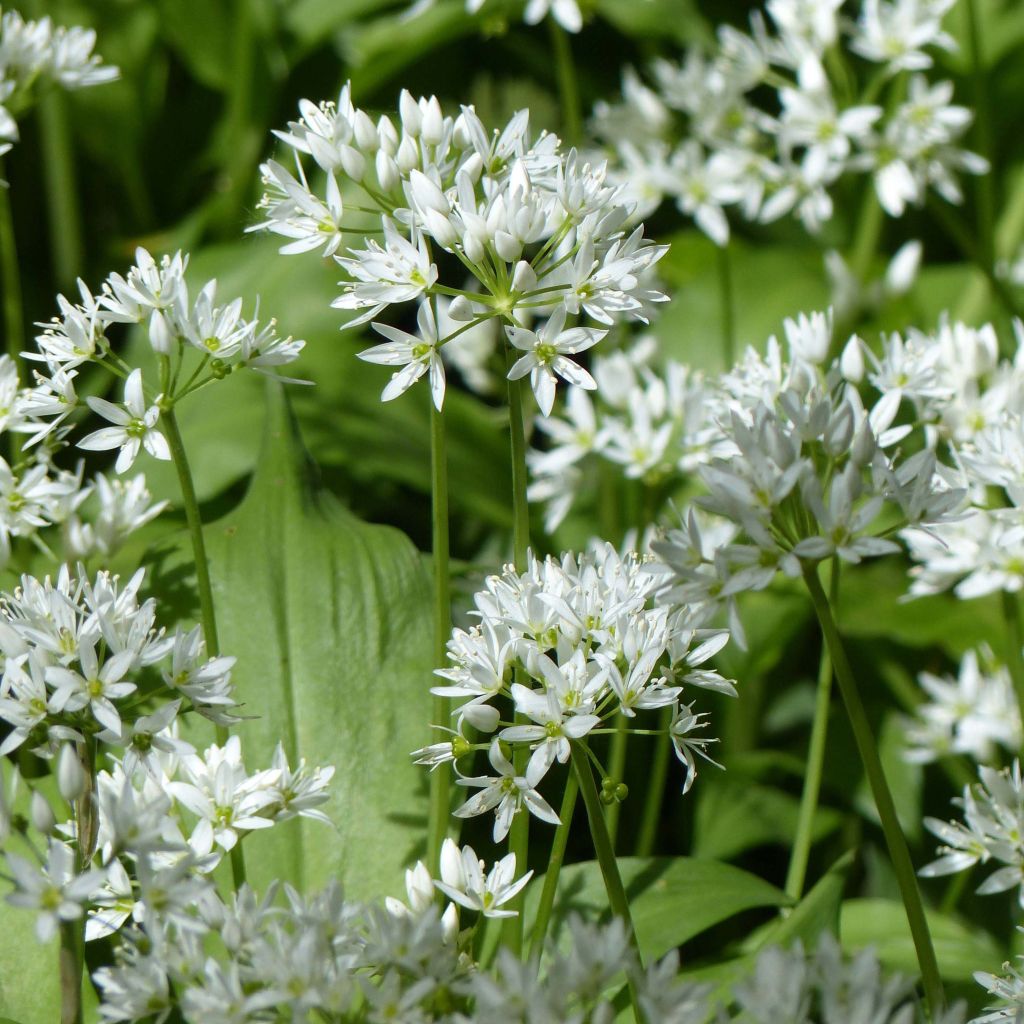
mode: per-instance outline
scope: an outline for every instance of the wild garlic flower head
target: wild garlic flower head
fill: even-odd
[[[475,597],[477,625],[454,631],[448,646],[451,666],[436,673],[447,681],[432,692],[461,701],[452,714],[483,732],[498,734],[489,744],[489,758],[496,775],[457,778],[457,784],[480,790],[454,812],[460,817],[495,811],[494,839],[500,842],[523,807],[543,820],[557,824],[558,817],[537,789],[554,762],[568,762],[572,746],[619,713],[629,719],[653,709],[673,708],[676,722],[687,721],[672,733],[676,750],[687,771],[686,789],[696,772],[693,753],[706,757],[705,746],[713,739],[686,735],[704,721],[679,700],[686,686],[734,692],[730,683],[704,665],[727,642],[727,631],[702,629],[698,619],[683,609],[672,613],[650,601],[657,581],[643,570],[643,560],[635,554],[619,555],[611,545],[597,545],[584,555],[539,560],[534,557],[521,575],[508,566],[501,575],[491,576]],[[459,738],[438,746],[441,760],[456,760],[474,747]],[[524,775],[516,774],[507,750],[518,743],[532,750]],[[421,763],[440,764],[431,747],[415,752]],[[510,713],[499,708],[510,706],[522,717],[519,724],[506,724]]]
[[[1008,668],[997,662],[990,648],[984,645],[980,649],[968,651],[962,659],[957,677],[940,677],[928,672],[919,673],[918,680],[929,698],[915,709],[915,717],[906,724],[906,760],[918,763],[929,763],[948,755],[965,754],[978,763],[991,763],[999,746],[1010,752],[1019,750],[1022,740],[1020,713]]]
[[[1014,1024],[1024,1013],[1024,974],[1009,962],[1004,962],[1003,967],[1004,973],[1001,977],[988,972],[975,972],[973,979],[990,994],[1000,1000],[1000,1005],[988,1007],[983,1014],[972,1019],[968,1024]]]
[[[563,151],[555,135],[530,133],[529,111],[518,111],[500,131],[487,130],[472,107],[463,106],[458,116],[445,115],[436,97],[399,96],[397,119],[385,116],[376,121],[353,105],[348,84],[335,102],[300,102],[300,118],[277,136],[295,152],[295,174],[274,160],[264,164],[263,220],[250,230],[268,230],[287,239],[282,254],[316,250],[334,257],[346,275],[334,307],[354,313],[347,328],[369,322],[392,343],[362,352],[362,358],[399,367],[382,394],[386,401],[404,392],[429,369],[433,399],[440,408],[445,386],[441,357],[445,344],[484,324],[501,324],[507,345],[523,352],[509,376],[529,376],[542,413],[550,412],[557,376],[583,387],[593,385],[588,372],[568,357],[596,344],[615,320],[646,320],[650,303],[665,300],[644,279],[667,249],[647,242],[640,227],[625,228],[633,208],[619,187],[608,183],[604,164],[586,160],[575,150]],[[376,322],[389,306],[419,302],[416,333]],[[376,232],[382,237],[346,247],[346,237]],[[581,317],[593,318],[600,328],[575,323]]]
[[[950,203],[962,201],[957,175],[986,173],[988,161],[959,147],[972,112],[952,103],[952,84],[927,79],[935,49],[953,49],[953,39],[941,29],[942,16],[953,0],[919,4],[916,0],[865,0],[858,21],[840,17],[841,0],[821,4],[772,0],[752,15],[749,34],[731,26],[720,26],[715,47],[693,46],[678,63],[661,59],[650,67],[650,86],[631,68],[623,76],[621,102],[596,104],[591,127],[610,162],[610,178],[619,182],[644,216],[669,199],[719,246],[727,244],[730,233],[727,211],[734,210],[745,220],[764,223],[794,214],[809,232],[817,233],[833,215],[832,189],[841,176],[870,172],[882,207],[894,218],[902,215],[908,204],[920,205],[931,187]],[[891,101],[886,104],[853,100],[850,94],[874,98],[875,88],[851,89],[848,81],[834,81],[836,62],[825,55],[838,46],[877,66]],[[912,71],[906,95],[889,78],[900,71]]]
[[[58,295],[59,316],[38,325],[37,350],[23,354],[38,365],[34,386],[17,393],[8,429],[31,435],[24,447],[42,442],[54,449],[66,443],[67,421],[84,404],[109,423],[77,442],[85,450],[117,450],[116,473],[125,473],[142,449],[158,459],[170,459],[170,450],[159,425],[161,415],[182,398],[244,367],[276,377],[276,368],[297,358],[305,342],[278,336],[275,320],[249,319],[243,317],[240,298],[218,305],[215,280],[207,282],[192,302],[185,277],[189,258],[180,252],[157,259],[140,247],[127,274],[109,274],[97,296],[80,279],[78,303]],[[98,362],[124,378],[126,366],[112,350],[108,333],[113,324],[138,325],[161,361],[159,373],[128,368],[121,403],[94,396],[81,403],[74,384],[83,364]]]
[[[1015,760],[1011,769],[998,770],[987,766],[978,766],[979,782],[965,787],[962,797],[954,800],[963,810],[963,821],[945,822],[932,818],[925,818],[925,826],[942,841],[938,859],[925,866],[919,873],[926,878],[958,872],[979,863],[984,864],[994,861],[1002,866],[987,877],[977,889],[978,894],[1002,893],[1020,885],[1019,900],[1024,907],[1024,783],[1019,762]]]
[[[786,362],[773,338],[764,357],[752,351],[712,389],[711,414],[721,437],[715,456],[697,469],[705,491],[693,503],[716,520],[732,524],[733,534],[723,546],[708,546],[701,536],[706,525],[691,513],[652,548],[662,561],[654,569],[666,582],[669,597],[730,610],[732,629],[742,637],[735,611],[735,596],[742,591],[767,587],[778,571],[799,577],[803,566],[836,556],[850,563],[900,550],[891,523],[931,528],[956,514],[965,494],[946,479],[933,451],[925,447],[908,457],[892,447],[910,435],[910,425],[894,425],[904,393],[890,388],[868,409],[858,390],[843,378],[841,360],[822,366],[831,332],[830,317],[817,315],[786,322],[790,360]]]

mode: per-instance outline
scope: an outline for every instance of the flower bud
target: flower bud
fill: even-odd
[[[154,310],[150,319],[149,330],[149,338],[152,349],[158,354],[170,355],[174,348],[176,337],[161,310]]]
[[[458,234],[448,218],[432,209],[427,209],[424,214],[427,231],[438,243],[445,250],[451,251],[458,241]]]
[[[522,260],[516,265],[512,279],[512,288],[518,292],[528,292],[537,288],[538,284],[538,280],[535,272],[528,262]]]
[[[494,243],[495,249],[500,257],[507,262],[513,262],[519,260],[522,253],[522,243],[512,235],[505,231],[497,230],[494,236]]]
[[[470,704],[461,709],[464,719],[481,732],[490,733],[496,728],[500,719],[500,715],[497,709],[485,704]]]
[[[857,335],[853,335],[844,347],[840,360],[840,370],[844,379],[852,383],[859,383],[864,377],[865,367],[861,340]]]
[[[360,181],[363,177],[366,167],[366,157],[354,147],[342,144],[339,148],[340,163],[348,177],[355,181]]]
[[[464,296],[459,295],[453,299],[448,308],[447,314],[450,319],[457,322],[469,322],[476,318],[476,313],[472,302]]]
[[[415,137],[419,135],[421,130],[423,117],[418,103],[407,90],[403,89],[399,99],[399,111],[404,131],[410,136]]]
[[[435,146],[442,141],[444,131],[444,122],[441,108],[436,96],[431,96],[422,112],[421,138],[424,143]]]
[[[392,191],[397,185],[400,179],[399,169],[394,159],[383,148],[377,151],[375,159],[375,170],[381,189],[386,192]]]
[[[380,144],[380,140],[377,129],[367,114],[361,110],[357,110],[352,121],[353,132],[357,146],[361,149],[371,153],[376,151]]]
[[[395,157],[395,161],[402,172],[407,173],[420,164],[419,152],[415,142],[409,135],[404,133]]]
[[[33,792],[30,804],[30,819],[34,828],[43,835],[49,835],[53,832],[56,825],[56,819],[52,809],[44,796],[37,790]]]
[[[57,780],[59,792],[64,799],[71,804],[84,794],[86,786],[86,776],[77,752],[73,744],[65,743],[61,748],[57,764]]]

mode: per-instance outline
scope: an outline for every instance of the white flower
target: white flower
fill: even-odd
[[[480,912],[486,917],[502,918],[516,916],[516,911],[500,909],[502,905],[512,900],[525,886],[534,873],[530,871],[514,882],[517,855],[511,853],[495,863],[490,872],[484,876],[484,862],[478,858],[472,847],[466,845],[461,851],[449,837],[443,844],[440,857],[441,881],[433,881],[436,888],[460,905]]]
[[[360,352],[358,356],[365,361],[387,365],[402,366],[402,370],[395,373],[381,394],[382,401],[389,401],[401,395],[428,371],[433,403],[438,410],[442,409],[446,383],[444,366],[439,354],[438,331],[430,301],[421,302],[417,315],[419,334],[413,335],[385,324],[373,323],[372,328],[390,341]]]
[[[558,307],[538,332],[518,327],[505,327],[508,338],[515,347],[527,353],[518,360],[507,373],[510,380],[517,380],[530,373],[532,387],[542,414],[546,416],[550,414],[554,400],[557,374],[569,383],[594,391],[598,385],[585,369],[566,357],[590,348],[608,332],[591,328],[578,328],[564,329],[566,316],[565,307]]]
[[[157,459],[170,461],[171,455],[166,438],[156,428],[161,413],[157,403],[147,408],[143,391],[141,369],[134,369],[125,383],[123,407],[99,398],[89,397],[86,401],[93,410],[115,425],[97,430],[78,441],[78,447],[88,450],[120,449],[115,465],[116,472],[123,473],[132,465],[142,446]]]
[[[560,818],[535,788],[543,776],[538,765],[531,763],[527,768],[525,777],[516,775],[513,765],[502,752],[498,740],[493,740],[489,752],[490,763],[499,773],[498,777],[460,777],[455,780],[458,785],[480,787],[481,791],[469,799],[453,812],[458,817],[470,817],[496,809],[493,837],[496,843],[501,842],[508,834],[513,818],[521,809],[524,803],[530,812],[541,819],[555,825],[560,824]]]

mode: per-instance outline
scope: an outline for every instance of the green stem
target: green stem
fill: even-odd
[[[582,138],[582,122],[581,105],[570,41],[568,34],[550,15],[546,20],[548,27],[554,56],[562,113],[563,129],[566,141],[571,145],[578,145]]]
[[[44,176],[49,223],[49,233],[57,286],[68,287],[80,275],[83,261],[82,220],[75,169],[74,154],[68,120],[65,96],[61,91],[54,89],[39,99],[39,113]]]
[[[993,293],[1012,317],[1024,317],[1024,310],[1007,284],[996,272],[995,266],[985,258],[971,231],[949,204],[933,195],[928,196],[928,208],[940,222],[944,229],[956,242],[965,256],[972,261],[985,277]]]
[[[977,151],[991,157],[994,152],[991,116],[987,79],[984,66],[981,33],[981,16],[977,0],[967,0],[964,11],[967,23],[967,46],[973,90],[974,109],[975,113],[974,130]],[[988,265],[995,265],[995,212],[994,171],[991,167],[989,172],[978,176],[976,180],[976,192],[979,244],[983,258]]]
[[[625,715],[619,714],[616,720],[614,732],[612,736],[609,766],[609,773],[611,780],[615,783],[622,783],[626,759],[629,735],[628,722]],[[613,851],[615,847],[621,806],[620,802],[616,799],[606,807],[605,814],[607,828]]]
[[[436,667],[443,667],[446,662],[447,645],[451,632],[450,582],[449,575],[449,523],[446,439],[444,414],[431,403],[431,443],[432,511],[435,620],[434,641],[434,662]],[[430,813],[428,829],[428,863],[432,870],[438,865],[441,846],[446,833],[449,820],[451,779],[449,765],[436,766],[430,777]],[[433,720],[436,725],[447,725],[450,713],[448,698],[435,695],[433,699]]]
[[[571,745],[573,767],[585,805],[596,856],[602,875],[611,909],[625,924],[630,942],[642,967],[642,958],[638,944],[627,898],[605,823],[605,817],[584,744],[574,741]],[[630,998],[636,1021],[641,1023],[644,1018],[634,983],[631,977],[628,983]]]
[[[717,264],[719,283],[722,343],[725,370],[731,369],[735,360],[736,337],[735,324],[735,295],[731,256],[728,244],[717,248]]]
[[[513,546],[515,569],[521,573],[526,572],[529,547],[529,510],[527,498],[527,474],[524,411],[525,380],[508,380],[508,390],[513,496]],[[509,849],[515,854],[517,871],[521,873],[527,869],[529,849],[529,813],[523,807],[513,820],[509,835]],[[517,912],[516,917],[507,918],[503,934],[506,945],[517,955],[521,952],[523,937],[523,916],[524,894],[519,893],[508,908]],[[520,743],[513,752],[513,762],[517,777],[525,774],[528,750]],[[510,368],[515,358],[514,351],[509,345],[507,355]],[[522,724],[527,720],[517,712],[515,719],[516,724]]]
[[[807,758],[805,779],[798,816],[797,828],[785,883],[785,892],[796,901],[802,896],[812,840],[814,819],[819,800],[827,737],[832,688],[832,667],[827,644],[823,644],[820,656],[815,708]],[[830,589],[830,602],[834,607],[838,598],[839,564],[833,559]]]
[[[83,1013],[81,993],[84,958],[83,939],[81,933],[84,926],[81,921],[65,921],[60,924],[59,968],[61,995],[61,1024],[83,1024]]]
[[[850,256],[850,268],[860,284],[864,284],[867,280],[878,246],[884,221],[884,212],[877,198],[873,181],[869,179],[866,183],[864,195]]]
[[[25,383],[23,362],[21,354],[25,347],[24,320],[20,274],[9,187],[0,183],[0,284],[3,292],[5,345],[6,351],[17,367],[20,379]],[[0,156],[0,181],[5,180],[4,160]]]
[[[1021,713],[1021,721],[1024,722],[1024,658],[1020,604],[1017,594],[1002,591],[1002,608],[1006,629],[1007,643],[1005,657]]]
[[[652,854],[657,836],[672,750],[671,739],[668,732],[671,722],[671,708],[666,708],[661,711],[661,728],[655,740],[655,748],[646,789],[644,806],[636,849],[636,856],[648,856]]]
[[[893,868],[901,893],[921,972],[923,988],[932,1019],[939,1019],[945,1004],[943,987],[910,853],[898,819],[893,799],[882,767],[873,732],[827,598],[821,586],[815,566],[804,565],[803,575],[822,630],[858,749],[872,792],[881,823]]]
[[[548,860],[548,865],[534,923],[530,948],[530,959],[537,962],[541,955],[555,899],[560,872],[564,859],[579,789],[578,781],[575,772],[569,773],[559,813],[560,823],[556,830]]]
[[[173,407],[161,412],[160,422],[169,446],[178,479],[192,547],[200,609],[200,614],[207,654],[215,657],[220,653],[211,583],[200,511],[186,452]],[[231,851],[230,857],[235,891],[246,881],[245,863],[240,842]],[[222,747],[229,737],[227,727],[217,724],[215,728],[216,743]]]

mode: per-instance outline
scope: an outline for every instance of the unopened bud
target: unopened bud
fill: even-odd
[[[56,825],[56,819],[50,804],[38,790],[33,792],[30,804],[30,819],[33,827],[40,833],[44,835],[51,835]]]
[[[58,788],[63,798],[70,803],[74,802],[85,793],[86,783],[86,776],[78,754],[73,744],[67,743],[62,745],[57,764],[57,778]]]

